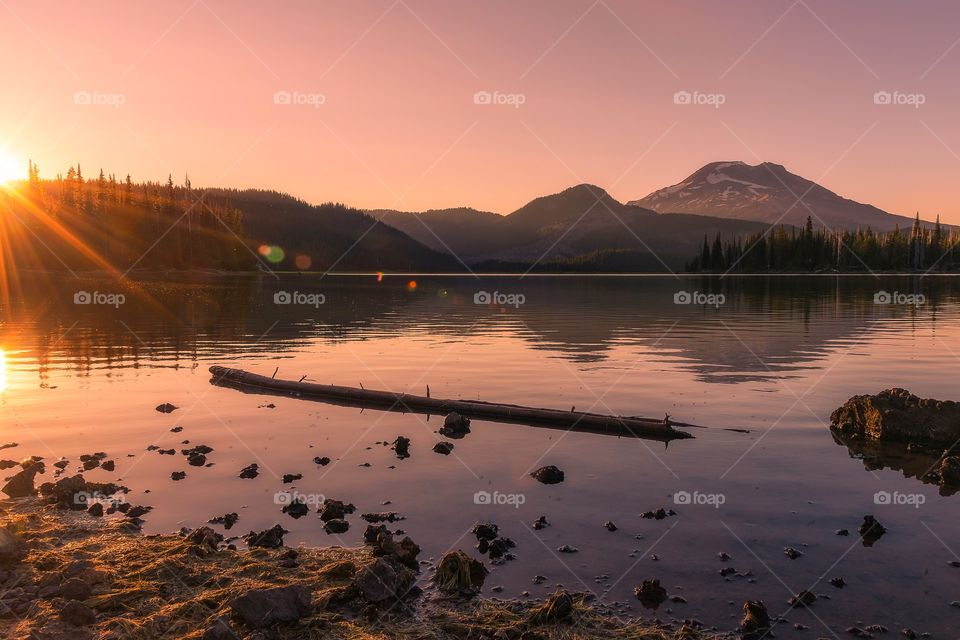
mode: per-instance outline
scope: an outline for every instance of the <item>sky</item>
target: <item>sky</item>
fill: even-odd
[[[724,2],[693,0],[314,0],[274,2],[203,0],[73,3],[45,0],[0,0],[0,154],[35,161],[46,178],[79,161],[88,176],[101,169],[140,180],[190,177],[194,186],[261,187],[288,192],[311,202],[337,201],[363,208],[427,209],[465,206],[507,214],[532,199],[585,181],[599,185],[624,202],[680,181],[711,160],[773,161],[850,198],[897,213],[960,223],[960,204],[954,187],[960,167],[960,4],[953,0],[751,0]]]

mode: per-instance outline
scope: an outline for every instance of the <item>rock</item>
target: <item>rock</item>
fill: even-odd
[[[90,625],[96,622],[96,614],[90,607],[76,600],[71,600],[65,603],[59,614],[60,619],[69,624],[76,626],[83,626]]]
[[[540,516],[532,525],[533,529],[538,530],[544,529],[546,527],[550,525],[545,516]]]
[[[24,540],[17,534],[4,527],[0,527],[0,564],[5,565],[19,563],[27,555],[28,549]]]
[[[343,519],[347,514],[351,514],[355,512],[355,506],[350,503],[345,503],[339,500],[327,498],[319,510],[320,515],[320,519],[326,522],[333,519]]]
[[[478,540],[485,540],[489,541],[494,539],[497,537],[499,529],[497,525],[492,523],[477,523],[471,530]]]
[[[859,530],[859,532],[862,539],[863,545],[867,547],[871,546],[883,536],[887,530],[871,515],[865,515]]]
[[[489,573],[483,563],[470,557],[461,550],[445,553],[436,568],[432,581],[440,590],[449,593],[475,594],[480,590],[486,577]]]
[[[11,476],[1,490],[12,498],[19,498],[31,496],[35,494],[34,480],[39,470],[34,466],[30,466]]]
[[[849,536],[849,530],[844,528],[845,529],[838,529],[835,533],[836,535],[841,536]]]
[[[324,528],[325,532],[329,534],[338,534],[345,533],[349,528],[349,523],[342,519],[335,518],[325,521]]]
[[[302,474],[284,474],[282,477],[282,483],[287,484],[294,482],[294,481],[302,479]]]
[[[187,535],[187,540],[191,543],[209,550],[215,551],[219,545],[224,540],[224,536],[209,527],[203,526],[195,529]]]
[[[940,480],[940,485],[945,488],[954,487],[960,487],[960,456],[953,455],[945,457],[942,459],[938,468],[938,473]]]
[[[60,589],[60,595],[67,600],[85,600],[90,597],[92,590],[89,584],[85,581],[79,578],[70,578],[61,584]]]
[[[313,462],[321,466],[325,466],[330,463],[331,459],[328,457],[321,457],[317,456],[319,457],[314,457]]]
[[[846,586],[845,580],[841,577],[835,577],[830,580],[831,585],[837,588],[842,588]]]
[[[310,508],[300,499],[296,498],[289,504],[282,507],[282,512],[296,519],[305,516],[310,513]]]
[[[389,557],[417,572],[419,568],[417,557],[421,550],[419,546],[407,536],[398,541],[394,537],[393,535],[385,530],[378,531],[376,539],[371,546],[373,547],[373,554],[378,557]]]
[[[763,601],[746,601],[743,606],[743,611],[744,615],[740,625],[740,630],[742,634],[743,640],[759,640],[768,634],[770,629],[770,618],[766,607]]]
[[[239,517],[237,513],[229,513],[222,516],[218,516],[208,520],[208,523],[213,524],[222,524],[228,531],[238,521]]]
[[[180,408],[170,403],[165,403],[158,405],[155,409],[159,412],[167,414],[172,412]]]
[[[784,550],[784,554],[791,559],[796,559],[803,556],[804,554],[798,550],[792,547],[785,547]]]
[[[305,587],[298,585],[288,585],[290,586],[252,590],[235,599],[230,605],[232,615],[249,626],[256,628],[264,628],[276,623],[292,623],[312,613],[311,594]]]
[[[386,526],[381,524],[382,525],[368,525],[364,533],[364,543],[368,545],[373,545],[377,544],[378,537],[382,533],[390,534]]]
[[[649,519],[662,520],[670,516],[677,515],[673,510],[667,510],[661,507],[654,511],[648,511],[639,515],[645,519]]]
[[[102,469],[109,472],[113,472],[115,469],[115,461],[111,460],[107,460],[102,463],[101,466]]]
[[[256,463],[252,463],[246,467],[241,470],[239,477],[245,479],[251,479],[255,478],[259,475],[258,464]]]
[[[609,532],[614,532],[618,530],[617,526],[612,521],[608,521],[603,524],[604,529],[605,527]]]
[[[454,448],[454,444],[446,441],[442,441],[436,443],[433,448],[433,452],[443,455],[448,455],[452,452]]]
[[[546,602],[539,607],[532,609],[529,615],[529,623],[533,625],[541,625],[556,624],[560,623],[569,624],[573,624],[574,603],[573,599],[567,591],[563,590],[559,590],[549,596]]]
[[[260,532],[251,532],[243,537],[243,539],[249,547],[277,548],[283,546],[283,537],[288,531],[284,529],[278,524],[271,528]]]
[[[470,420],[455,412],[451,412],[445,417],[443,426],[439,429],[439,433],[448,437],[458,439],[463,438],[466,434],[470,433]]]
[[[409,592],[415,581],[415,574],[411,569],[393,559],[386,557],[379,557],[372,563],[359,572],[355,580],[355,584],[364,600],[375,604],[387,601],[400,600]]]
[[[577,548],[570,545],[565,544],[557,548],[557,551],[561,553],[566,553],[570,554],[579,552]]]
[[[665,588],[661,586],[658,579],[644,580],[640,586],[636,587],[634,591],[635,595],[644,607],[652,609],[658,608],[667,598],[667,592]]]
[[[88,514],[94,517],[102,517],[104,513],[104,508],[101,502],[96,502],[91,504],[87,511]]]
[[[874,395],[854,396],[831,414],[832,428],[844,435],[877,440],[916,443],[943,448],[949,448],[960,439],[960,403],[919,398],[905,389],[891,388]]]
[[[509,549],[515,547],[515,543],[510,539],[505,537],[501,537],[489,542],[486,546],[486,550],[481,549],[481,552],[487,552],[491,560],[497,560],[501,558],[512,559],[513,555],[508,553]],[[486,541],[481,541],[479,547]]]
[[[409,449],[410,443],[410,439],[404,436],[398,436],[392,444],[392,448],[396,453],[398,458],[403,459],[410,457]]]
[[[563,482],[565,473],[555,466],[553,464],[539,468],[530,475],[543,484],[554,484]]]
[[[87,482],[81,474],[69,477],[63,478],[54,483],[49,482],[41,484],[38,489],[41,496],[46,502],[65,508],[76,510],[83,510],[87,509],[92,498],[109,496],[121,490],[119,486],[109,483],[99,483]]]
[[[186,475],[186,471],[176,471],[171,473],[171,479],[174,481],[179,481],[185,479]]]
[[[152,511],[153,507],[151,506],[136,505],[129,508],[130,509],[125,510],[125,514],[130,518],[138,518]]]
[[[405,520],[405,517],[396,512],[390,511],[392,512],[368,513],[363,514],[359,517],[369,523],[375,523],[388,522],[392,523],[396,521]]]
[[[239,640],[239,638],[222,617],[216,619],[212,625],[206,629],[200,640]]]
[[[790,598],[789,603],[792,607],[809,607],[818,599],[815,594],[808,590],[802,590],[797,595]]]

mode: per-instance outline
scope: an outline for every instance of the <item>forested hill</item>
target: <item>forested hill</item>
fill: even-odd
[[[431,249],[361,211],[339,204],[312,205],[287,195],[269,191],[195,190],[188,179],[179,186],[169,176],[166,182],[133,182],[129,176],[121,179],[101,172],[89,179],[78,165],[53,179],[42,179],[36,165],[30,164],[29,180],[0,189],[0,236],[5,264],[22,268],[74,270],[111,269],[123,272],[132,269],[194,270],[198,269],[249,270],[267,268],[289,270],[437,271],[458,269],[458,261]]]

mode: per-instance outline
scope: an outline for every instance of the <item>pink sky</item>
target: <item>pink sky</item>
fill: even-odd
[[[89,175],[100,168],[139,179],[191,176],[194,185],[254,186],[287,191],[313,202],[334,200],[365,208],[422,209],[464,205],[506,213],[534,198],[583,181],[602,185],[620,200],[634,199],[679,180],[712,160],[775,161],[846,196],[901,214],[943,215],[944,220],[960,224],[960,204],[953,195],[960,166],[960,45],[960,5],[954,0],[897,1],[813,0],[700,1],[486,0],[318,0],[263,3],[210,0],[171,0],[160,3],[65,3],[46,0],[1,0],[0,5],[0,80],[0,148],[22,159],[34,157],[46,177],[79,160]],[[723,94],[723,106],[673,104],[676,91]],[[923,106],[873,104],[876,91],[923,94]],[[522,95],[521,106],[474,104],[477,91]],[[274,104],[275,91],[296,92],[299,100],[324,104]],[[75,104],[77,91],[94,101],[114,104]]]

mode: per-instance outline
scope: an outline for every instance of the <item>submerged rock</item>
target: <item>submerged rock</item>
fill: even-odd
[[[343,519],[335,518],[336,519],[331,519],[325,522],[324,527],[325,532],[329,534],[339,534],[344,533],[349,530],[349,523]]]
[[[156,411],[167,414],[172,412],[180,408],[170,403],[163,403],[155,407]]]
[[[331,462],[330,458],[325,456],[323,457],[318,456],[313,458],[313,462],[321,466],[325,466]]]
[[[257,463],[252,463],[240,471],[239,477],[245,479],[251,479],[256,478],[259,474],[259,469]]]
[[[298,498],[282,507],[282,512],[296,519],[305,516],[310,513],[310,508],[301,500]]]
[[[530,474],[535,479],[544,484],[556,484],[564,481],[564,472],[554,465],[548,465],[538,469]]]
[[[452,452],[454,448],[454,444],[446,441],[440,441],[442,442],[437,442],[433,448],[433,452],[443,455],[448,455]]]

